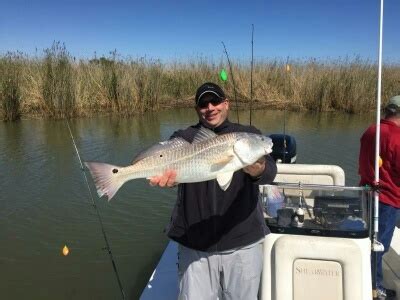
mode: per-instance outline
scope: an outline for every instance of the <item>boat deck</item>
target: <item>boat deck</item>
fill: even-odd
[[[398,218],[397,226],[395,230],[390,249],[383,257],[383,264],[382,264],[384,276],[384,281],[385,287],[395,290],[397,295],[397,300],[400,300],[400,218]]]
[[[170,241],[162,255],[160,260],[156,268],[153,272],[140,298],[142,300],[152,300],[156,299],[163,300],[163,299],[168,300],[177,299],[178,291],[177,257],[177,253],[178,249],[176,242]]]

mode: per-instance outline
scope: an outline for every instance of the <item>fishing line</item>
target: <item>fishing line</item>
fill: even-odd
[[[239,118],[238,107],[237,96],[236,89],[236,85],[234,79],[231,63],[229,57],[227,50],[223,41],[221,41],[222,44],[224,48],[224,52],[226,55],[230,71],[232,77],[232,81],[234,90],[234,97],[236,105],[237,118],[237,122],[240,123]]]
[[[250,90],[250,111],[249,122],[251,126],[252,124],[252,113],[253,95],[253,62],[254,64],[253,57],[253,47],[254,41],[253,43],[254,29],[254,24],[252,24],[252,31],[251,48],[251,66]]]
[[[120,278],[113,256],[103,224],[101,216],[97,206],[95,202],[85,171],[75,140],[71,129],[69,123],[68,119],[66,119],[67,124],[72,142],[79,161],[81,171],[82,171],[87,188],[92,202],[92,206],[95,208],[100,225],[104,240],[106,245],[107,246],[103,248],[103,250],[107,250],[109,257],[111,261],[116,278],[118,283],[122,298],[124,300],[126,299],[125,295]]]

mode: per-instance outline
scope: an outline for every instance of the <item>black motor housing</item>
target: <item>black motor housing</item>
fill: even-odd
[[[272,134],[269,136],[272,140],[273,144],[272,153],[270,154],[276,162],[285,163],[296,163],[296,141],[294,137],[289,135],[283,134]]]

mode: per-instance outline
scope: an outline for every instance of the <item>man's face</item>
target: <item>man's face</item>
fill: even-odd
[[[204,124],[212,128],[218,127],[220,125],[226,120],[228,116],[229,106],[229,102],[227,99],[223,100],[218,99],[215,95],[211,94],[205,94],[201,99],[201,100],[196,108],[200,121]]]

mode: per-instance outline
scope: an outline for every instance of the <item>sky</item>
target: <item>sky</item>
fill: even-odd
[[[54,41],[64,43],[69,53],[78,58],[108,57],[114,49],[122,57],[158,59],[162,61],[181,61],[200,57],[218,60],[224,57],[224,51],[221,41],[225,44],[230,58],[245,61],[251,61],[251,44],[252,24],[254,24],[254,59],[305,59],[314,58],[324,60],[328,59],[332,60],[358,57],[370,61],[377,61],[378,56],[380,0],[253,0],[242,1],[197,0],[159,0],[69,1],[1,0],[0,21],[0,55],[4,55],[7,51],[20,51],[29,55],[42,55],[44,49],[51,47]],[[383,48],[383,62],[400,63],[400,0],[386,0],[384,4]]]

